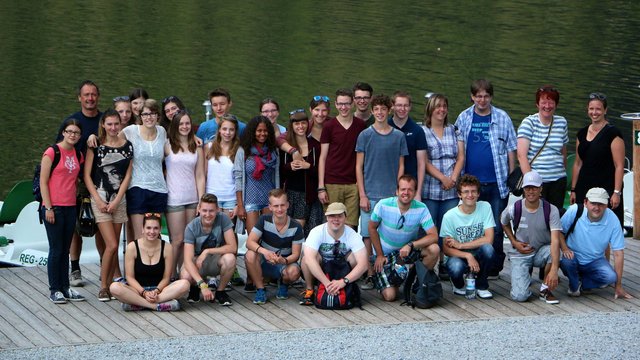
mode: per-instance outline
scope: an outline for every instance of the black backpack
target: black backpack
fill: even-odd
[[[403,292],[405,300],[401,305],[407,305],[413,308],[417,307],[421,309],[427,309],[432,307],[437,304],[439,300],[443,297],[443,289],[438,276],[434,270],[427,269],[422,262],[417,261],[414,266],[410,269],[404,284]]]
[[[314,303],[317,308],[322,309],[339,310],[350,309],[354,307],[362,308],[361,295],[359,287],[353,282],[349,282],[337,295],[330,295],[327,291],[324,285],[320,283],[314,295]],[[345,277],[352,269],[345,257],[341,257],[333,260],[322,261],[321,268],[330,280],[341,279]]]

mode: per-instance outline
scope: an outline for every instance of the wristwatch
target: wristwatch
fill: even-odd
[[[619,195],[621,195],[621,191],[619,190],[614,190],[613,193]]]
[[[346,277],[344,277],[343,280],[345,284],[349,284],[350,282],[350,280]]]

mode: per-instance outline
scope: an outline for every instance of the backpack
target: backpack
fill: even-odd
[[[407,305],[413,308],[417,307],[421,309],[427,309],[432,307],[437,304],[439,300],[443,297],[443,289],[438,276],[434,270],[430,270],[425,267],[423,263],[418,261],[410,270],[405,281],[403,290],[405,301],[400,305]]]
[[[523,199],[519,199],[514,204],[514,214],[512,222],[513,222],[513,233],[515,234],[519,226],[522,214],[522,205]],[[544,217],[547,228],[547,230],[550,230],[550,217],[551,207],[549,202],[543,199],[539,199],[542,201]]]
[[[584,205],[582,204],[577,204],[577,209],[575,217],[572,223],[572,224],[564,235],[565,235],[565,239],[568,240],[569,236],[573,231],[574,230],[577,223],[582,214],[584,209]]]
[[[41,205],[43,201],[40,186],[41,168],[41,164],[39,162],[34,169],[34,174],[32,182],[32,192],[36,201],[38,201]],[[60,161],[61,155],[60,149],[57,144],[53,144],[55,145],[50,146],[54,151],[54,158],[53,158],[49,176],[51,176],[53,171]],[[80,152],[76,147],[75,151],[78,162],[80,162],[81,158]]]
[[[320,309],[340,310],[349,309],[356,307],[362,309],[361,295],[359,287],[353,282],[349,282],[337,295],[330,295],[327,291],[324,285],[320,283],[315,293],[313,298],[315,306]],[[333,260],[322,261],[321,267],[326,276],[331,280],[341,279],[345,277],[352,269],[345,257],[341,257]]]

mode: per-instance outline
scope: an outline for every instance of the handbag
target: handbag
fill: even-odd
[[[522,186],[524,174],[519,166],[516,166],[514,170],[508,175],[507,182],[507,186],[511,193],[515,196],[522,196],[523,192]],[[529,162],[530,166],[541,153],[544,148],[548,142],[553,125],[553,117],[549,127],[548,135],[540,148],[534,156]]]
[[[97,230],[95,219],[91,205],[91,201],[90,197],[82,197],[78,219],[76,223],[76,232],[83,237],[91,237],[96,234]]]

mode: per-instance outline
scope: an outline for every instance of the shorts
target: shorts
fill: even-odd
[[[209,276],[216,276],[220,274],[220,268],[219,263],[221,256],[220,254],[213,254],[207,256],[203,262],[201,269],[200,267],[199,273],[202,277]],[[197,259],[197,255],[194,259],[194,264]]]
[[[252,204],[245,204],[245,210],[248,214],[248,212],[260,211],[266,208],[268,208],[269,205],[268,204],[264,205]]]
[[[138,187],[134,187],[127,190],[126,194],[128,214],[162,213],[166,212],[168,196],[168,193],[160,193],[144,189]]]
[[[180,212],[190,209],[196,209],[198,204],[197,203],[193,203],[193,204],[182,205],[178,205],[174,206],[167,205],[166,210],[167,213]]]
[[[382,272],[376,272],[373,277],[373,283],[375,287],[379,292],[386,288],[394,287],[398,287],[400,285],[394,285],[388,280],[392,272],[397,261],[397,252],[393,252],[385,256],[387,257],[387,262],[384,266]],[[375,260],[375,257],[372,258]]]
[[[118,206],[113,213],[104,213],[99,210],[94,199],[92,197],[91,202],[91,206],[94,216],[96,223],[108,222],[117,223],[123,223],[127,222],[127,205],[126,198],[123,198],[120,202]],[[102,190],[98,190],[98,193],[103,200],[107,197]]]
[[[288,265],[278,264],[271,264],[265,260],[264,256],[261,254],[261,264],[262,274],[263,278],[269,278],[275,280],[282,278],[282,274],[285,269]]]
[[[368,212],[361,210],[360,217],[360,232],[361,236],[365,238],[369,238],[370,237],[368,228],[368,224],[371,218],[371,214],[375,205],[378,201],[370,200],[370,211]]]
[[[340,202],[346,206],[347,214],[346,223],[351,226],[357,226],[359,217],[359,196],[357,184],[325,184],[329,198],[329,203]],[[328,205],[327,203],[325,206],[325,210]]]
[[[218,204],[219,208],[225,210],[233,210],[237,205],[237,200],[221,201],[219,199]]]

